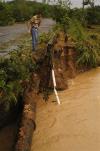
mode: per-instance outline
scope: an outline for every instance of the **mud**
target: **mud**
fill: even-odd
[[[51,95],[48,103],[41,102],[43,101],[38,102],[37,117],[37,128],[34,134],[32,144],[31,151],[99,151],[100,149],[100,68],[98,68],[79,75],[73,80],[69,80],[69,89],[61,92],[60,91],[59,96],[61,101],[61,105],[57,105],[56,100],[54,95]]]

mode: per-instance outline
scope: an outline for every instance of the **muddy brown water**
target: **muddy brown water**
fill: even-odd
[[[54,104],[56,100],[54,95],[51,95],[48,103],[39,102],[37,112],[37,128],[33,136],[32,145],[31,151],[100,151],[100,68],[97,68],[79,75],[73,80],[69,80],[69,89],[61,92],[60,91],[59,96],[61,101],[61,105],[57,105],[56,101]]]

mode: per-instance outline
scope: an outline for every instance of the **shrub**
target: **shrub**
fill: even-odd
[[[15,20],[12,15],[12,11],[9,6],[4,3],[1,3],[0,1],[0,9],[1,7],[0,12],[0,25],[9,25],[14,23],[15,21]]]
[[[86,31],[81,24],[77,19],[74,19],[69,22],[69,27],[68,32],[71,37],[76,41],[80,41],[85,40],[87,39],[87,35]]]
[[[82,66],[87,68],[88,67],[95,67],[99,64],[100,60],[100,56],[99,49],[98,45],[96,45],[92,43],[89,41],[81,41],[83,42],[79,42],[76,44],[77,58],[77,64],[78,66]]]
[[[26,52],[19,52],[21,51],[15,52],[15,51],[10,54],[10,58],[0,58],[0,105],[3,101],[7,105],[6,108],[8,109],[9,106],[16,103],[18,100],[19,95],[23,95],[24,90],[25,88],[21,83],[24,81],[29,81],[31,72],[33,72],[36,68],[36,67],[33,61],[32,62],[32,57],[30,53],[28,55],[28,50],[26,54]]]
[[[49,5],[41,3],[37,3],[32,1],[18,0],[14,0],[16,1],[9,1],[5,3],[4,2],[0,2],[0,25],[4,25],[13,24],[15,22],[22,22],[28,20],[34,15],[38,14],[39,13],[44,17],[52,17],[53,15],[53,8],[54,6]]]

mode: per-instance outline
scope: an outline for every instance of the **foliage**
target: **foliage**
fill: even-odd
[[[40,34],[39,38],[39,42],[40,44],[47,43],[49,42],[51,38],[54,34],[54,32],[50,31],[47,33],[44,32]],[[56,30],[57,30],[57,29],[56,28]],[[55,30],[55,32],[56,32],[56,31]]]
[[[70,12],[69,17],[73,20],[74,19],[75,21],[75,19],[79,21],[82,25],[85,25],[87,21],[84,19],[85,13],[86,15],[85,9],[84,12],[82,8],[74,8],[70,10]]]
[[[10,54],[10,58],[0,58],[0,103],[5,102],[8,108],[11,104],[15,104],[18,100],[17,99],[19,95],[23,95],[23,94],[25,87],[21,84],[26,81],[28,82],[29,81],[31,72],[33,72],[36,68],[36,67],[32,59],[32,55],[25,52],[19,52],[21,51],[15,52],[15,51]]]
[[[70,11],[69,7],[63,7],[60,5],[56,5],[55,7],[54,5],[53,15],[53,19],[57,21],[55,22],[62,23],[62,18],[63,20],[64,16],[66,16]],[[59,13],[58,14],[58,12],[59,12]]]
[[[12,0],[14,1],[0,2],[0,25],[5,25],[12,24],[15,22],[20,22],[25,21],[29,19],[34,15],[36,14],[40,14],[44,17],[51,17],[58,22],[61,23],[66,26],[65,20],[70,18],[71,19],[76,19],[82,23],[83,25],[87,23],[90,24],[100,24],[100,6],[96,6],[93,8],[86,8],[85,7],[84,12],[82,8],[78,8],[70,9],[70,1],[68,0],[65,1],[67,2],[62,4],[62,3],[63,2],[59,1],[58,5],[54,5],[54,6],[43,3],[37,3],[32,1],[20,0]]]
[[[74,40],[74,45],[75,43],[77,57],[76,61],[78,66],[84,67],[86,68],[91,67],[95,67],[100,64],[100,38],[97,33],[93,33],[93,29],[92,32],[89,31],[84,28],[78,20],[74,19],[70,21],[69,26],[68,33],[70,37]]]
[[[100,47],[100,38],[99,40],[96,34],[92,34],[90,35],[86,28],[82,24],[83,20],[83,16],[81,9],[77,11],[77,12],[74,16],[72,15],[75,12],[70,11],[72,14],[70,14],[70,16],[67,10],[66,13],[66,14],[61,17],[59,21],[60,24],[67,33],[71,39],[73,39],[76,49],[77,57],[77,64],[78,66],[82,66],[87,68],[88,67],[94,67],[98,65],[99,63],[100,65],[100,49],[99,51]],[[79,12],[81,12],[80,16],[82,19],[79,19],[78,21],[77,13],[79,14]]]
[[[0,25],[9,25],[14,23],[15,21],[14,17],[13,19],[13,14],[12,10],[9,6],[4,3],[0,2]]]
[[[0,25],[4,25],[13,24],[15,22],[21,22],[25,21],[29,19],[34,15],[36,14],[40,14],[44,17],[52,17],[53,13],[53,6],[50,5],[50,6],[46,4],[38,3],[31,1],[19,0],[15,0],[13,1],[7,1],[6,3],[4,2],[0,2]]]
[[[86,11],[86,15],[85,19],[87,20],[87,24],[91,25],[92,24],[100,25],[100,6],[96,6],[93,8],[89,8],[84,11]]]
[[[85,68],[90,67],[96,67],[100,62],[100,54],[99,49],[100,47],[96,44],[95,44],[91,41],[80,41],[82,42],[78,42],[76,46],[77,56],[77,65],[84,67],[87,67]]]
[[[81,41],[87,39],[87,33],[83,26],[81,24],[77,19],[72,19],[69,23],[69,27],[68,32],[71,37],[76,41]]]
[[[92,8],[90,7],[84,9],[84,10],[81,8],[77,9],[79,8],[75,8],[70,11],[70,16],[71,18],[75,18],[79,21],[84,25],[87,25],[85,24],[89,25],[96,24],[96,25],[100,25],[100,6],[96,6]]]

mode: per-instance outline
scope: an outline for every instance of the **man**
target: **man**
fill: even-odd
[[[34,51],[36,48],[38,44],[38,27],[39,27],[41,22],[40,15],[36,15],[32,17],[28,22],[29,28],[29,32],[31,33],[32,37],[32,50]]]

